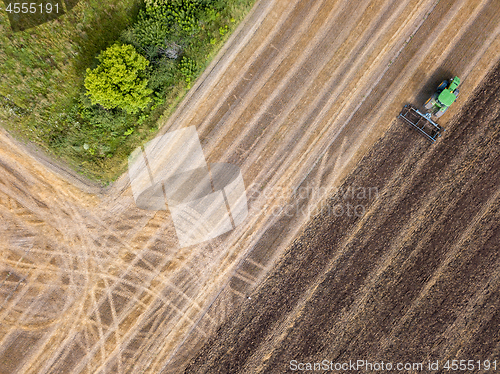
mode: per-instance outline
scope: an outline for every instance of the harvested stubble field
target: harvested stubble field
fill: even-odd
[[[355,194],[338,194],[330,198],[321,213],[314,217],[301,234],[285,252],[267,278],[213,335],[187,369],[185,373],[283,373],[298,369],[298,363],[319,363],[326,360],[338,363],[361,360],[377,363],[425,363],[423,372],[430,372],[426,363],[440,361],[440,373],[447,360],[474,360],[478,372],[477,360],[499,361],[500,349],[500,128],[500,64],[476,94],[449,125],[445,136],[435,145],[397,121],[348,177],[339,191],[348,191],[351,186],[379,186],[378,198],[367,202],[365,216],[340,214],[334,208],[340,205],[360,205]]]
[[[313,358],[332,349],[331,357],[388,352],[408,360],[426,355],[440,338],[445,349],[428,354],[453,355],[463,341],[484,338],[477,356],[496,355],[495,326],[496,307],[490,308],[496,297],[494,224],[498,219],[497,159],[498,127],[492,118],[497,114],[498,95],[490,106],[487,95],[453,123],[449,122],[498,60],[500,45],[500,3],[496,0],[261,0],[161,129],[161,133],[195,125],[208,163],[227,162],[240,166],[248,193],[249,218],[236,229],[204,244],[180,249],[169,213],[140,210],[135,206],[127,174],[106,190],[99,190],[72,177],[69,172],[0,133],[0,373],[111,373],[179,373],[185,370],[228,373],[285,372],[287,360]],[[440,121],[448,130],[434,147],[403,125],[395,125],[343,185],[364,188],[376,187],[379,195],[360,201],[367,208],[363,217],[317,217],[301,239],[289,246],[309,218],[308,211],[326,197],[315,192],[335,188],[387,129],[405,103],[422,103],[440,81],[453,73],[463,78],[460,97]],[[281,214],[280,206],[300,208],[291,214]],[[297,200],[297,190],[313,193]],[[473,114],[482,105],[484,114]],[[440,297],[447,292],[455,299]]]

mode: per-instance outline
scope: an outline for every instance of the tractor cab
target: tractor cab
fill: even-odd
[[[460,79],[456,76],[450,83],[448,88],[443,89],[439,94],[437,98],[437,100],[441,106],[442,107],[446,108],[450,106],[456,99],[459,93],[457,87],[458,87],[460,83]]]
[[[452,79],[448,80],[444,80],[437,88],[435,92],[427,101],[424,105],[425,109],[431,114],[439,118],[444,114],[449,107],[456,99],[459,93],[458,87],[460,84],[460,78],[456,76]]]
[[[448,89],[444,89],[439,95],[437,99],[443,108],[443,106],[448,107],[456,100],[456,96],[452,91]]]

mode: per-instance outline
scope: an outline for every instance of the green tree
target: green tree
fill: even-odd
[[[144,76],[144,72],[149,63],[149,61],[139,54],[133,46],[125,44],[121,45],[116,44],[101,52],[98,58],[100,64],[93,70],[87,68],[85,81],[84,85],[88,91],[86,94],[90,97],[92,104],[99,104],[107,109],[120,108],[125,110],[129,113],[136,113],[145,108],[152,99],[148,96],[153,92],[147,87],[148,81]]]

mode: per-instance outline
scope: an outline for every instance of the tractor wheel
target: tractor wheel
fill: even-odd
[[[425,103],[424,105],[425,109],[429,110],[430,109],[433,107],[433,96],[431,96]]]
[[[441,117],[446,111],[448,108],[447,108],[443,111],[439,110],[435,115],[437,118]]]
[[[449,81],[445,80],[444,81],[443,80],[437,88],[437,91],[443,91],[447,86],[448,88],[448,82]]]
[[[455,89],[453,92],[458,99],[459,92],[459,89]]]

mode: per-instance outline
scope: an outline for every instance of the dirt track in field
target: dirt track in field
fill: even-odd
[[[452,74],[462,77],[461,97],[440,121],[445,126],[499,58],[500,45],[499,1],[454,0],[397,0],[350,1],[276,0],[258,2],[250,15],[162,129],[166,132],[195,124],[208,162],[229,162],[240,166],[248,193],[250,215],[246,222],[231,232],[204,244],[180,249],[168,212],[146,212],[135,207],[127,175],[105,192],[75,182],[36,155],[31,154],[4,135],[0,135],[0,293],[0,373],[179,373],[228,316],[233,317],[247,297],[263,280],[310,216],[306,213],[326,196],[326,190],[336,187],[373,144],[387,130],[404,103],[422,103],[440,81]],[[396,183],[404,167],[417,167],[405,156],[408,149],[428,158],[422,139],[408,140],[408,128],[396,128],[392,146],[399,155],[386,170],[400,170],[391,183]],[[259,368],[263,345],[243,362],[245,366]],[[374,266],[389,253],[368,249]],[[422,184],[421,189],[437,187],[440,174],[433,168],[432,185]],[[382,188],[382,179],[376,179],[367,186]],[[443,255],[439,248],[423,262]],[[384,240],[386,231],[368,232]],[[349,292],[360,285],[354,282],[344,295],[354,298]],[[395,211],[392,217],[396,224],[404,224]],[[471,182],[465,181],[463,188],[480,188]],[[349,240],[345,232],[338,232],[338,240]],[[461,136],[451,127],[446,136]],[[306,289],[311,283],[293,284]],[[313,192],[304,199],[301,191]],[[398,208],[397,197],[391,203]],[[340,319],[332,322],[348,325]]]
[[[433,147],[417,133],[396,122],[349,176],[336,194],[323,207],[323,211],[308,224],[304,231],[282,255],[278,263],[265,280],[211,338],[187,369],[185,373],[277,373],[294,372],[300,363],[320,363],[324,360],[336,363],[363,360],[375,363],[395,363],[425,363],[423,372],[431,372],[426,363],[440,361],[441,373],[447,360],[474,360],[478,373],[477,360],[499,361],[500,355],[500,245],[500,90],[500,64],[478,94],[450,124],[447,134]],[[371,200],[361,199],[360,186],[379,186],[378,196]],[[338,206],[364,206],[365,214],[340,215]],[[344,193],[356,185],[356,194]],[[359,372],[371,372],[362,366]],[[334,372],[355,372],[351,370],[338,370]]]

